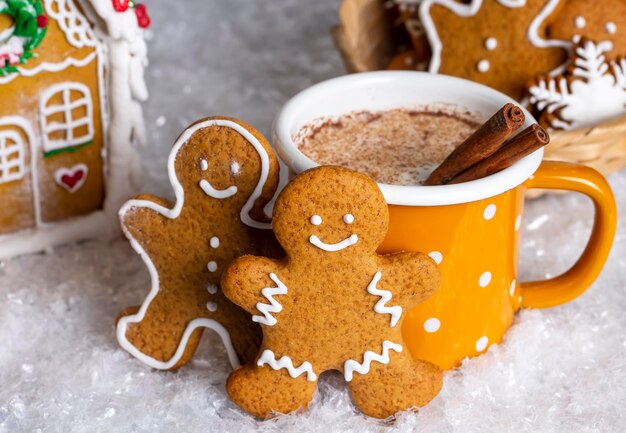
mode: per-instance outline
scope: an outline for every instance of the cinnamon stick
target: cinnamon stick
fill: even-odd
[[[431,174],[426,181],[425,185],[437,185],[444,184],[467,169],[488,157],[501,147],[504,143],[525,121],[523,109],[509,102],[499,110],[477,130],[454,150]]]
[[[452,179],[448,184],[455,184],[465,182],[482,178],[498,172],[513,165],[518,161],[532,153],[538,149],[548,144],[550,140],[549,135],[544,128],[537,124],[533,124],[514,137],[497,151],[489,157],[478,163]]]

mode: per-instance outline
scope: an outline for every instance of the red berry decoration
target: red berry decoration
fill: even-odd
[[[147,8],[145,4],[135,4],[134,10],[137,17],[139,27],[142,28],[146,28],[150,26],[151,20],[148,13]]]
[[[48,17],[44,15],[39,15],[36,21],[38,29],[39,28],[45,28],[48,24]]]
[[[128,10],[130,6],[130,1],[132,0],[112,0],[114,9],[118,12],[124,12]]]

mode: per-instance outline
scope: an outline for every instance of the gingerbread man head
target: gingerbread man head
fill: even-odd
[[[180,135],[172,152],[168,161],[170,179],[177,195],[184,195],[187,206],[199,208],[214,207],[216,201],[225,202],[224,206],[239,212],[243,223],[249,226],[259,228],[269,228],[268,218],[262,209],[271,199],[277,187],[276,167],[272,156],[262,144],[266,141],[255,129],[239,120],[221,117],[203,119],[193,124]],[[233,143],[246,143],[235,147]]]
[[[289,183],[278,199],[275,207],[273,229],[278,240],[289,255],[300,260],[308,259],[317,260],[320,255],[324,256],[331,252],[334,259],[340,256],[351,256],[373,254],[386,235],[388,226],[388,208],[380,190],[369,177],[357,173],[353,176],[346,176],[344,170],[337,168],[325,168],[323,180],[316,172],[303,173],[296,181]],[[294,196],[300,198],[297,208],[292,203]]]
[[[269,417],[273,411],[288,412],[307,406],[315,389],[318,375],[327,370],[341,371],[348,382],[354,402],[366,414],[382,418],[393,415],[396,411],[426,404],[441,388],[441,374],[436,366],[424,361],[414,360],[402,345],[401,322],[403,314],[433,293],[439,283],[439,274],[435,263],[427,256],[417,252],[380,255],[375,251],[386,235],[389,217],[386,203],[376,183],[364,174],[338,167],[319,167],[298,175],[280,194],[273,211],[273,229],[288,256],[283,260],[272,260],[264,257],[244,256],[233,261],[222,277],[222,288],[227,297],[253,315],[252,320],[262,325],[264,338],[257,361],[232,372],[227,384],[228,393],[237,404],[258,417]],[[384,394],[385,400],[374,397]]]

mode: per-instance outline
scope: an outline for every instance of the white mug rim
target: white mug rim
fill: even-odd
[[[418,80],[430,88],[434,86],[447,89],[453,88],[468,92],[480,92],[483,96],[494,100],[494,112],[507,102],[518,103],[511,98],[496,90],[475,82],[445,75],[414,71],[377,71],[359,73],[338,77],[321,82],[303,90],[287,101],[277,114],[273,126],[273,141],[279,156],[289,169],[297,174],[320,165],[299,151],[292,138],[294,123],[297,115],[305,110],[311,100],[324,98],[325,103],[332,104],[331,98],[341,98],[341,90],[350,86],[367,85],[362,83],[384,83],[402,86],[403,83]],[[438,186],[378,184],[388,204],[407,206],[438,206],[465,203],[493,197],[515,188],[527,180],[538,169],[543,157],[543,147],[510,167],[487,177],[464,183]],[[524,109],[526,120],[525,128],[536,121],[532,115]],[[375,106],[360,108],[368,110],[377,110]],[[439,101],[446,104],[452,101]],[[307,122],[315,119],[310,117]],[[475,107],[465,107],[471,109]]]

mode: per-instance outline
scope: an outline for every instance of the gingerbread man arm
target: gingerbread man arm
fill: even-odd
[[[140,244],[145,251],[149,253],[149,247],[150,245],[148,233],[161,230],[157,229],[162,226],[165,220],[170,220],[165,214],[174,206],[169,201],[149,194],[143,194],[135,197],[124,204],[119,212],[120,222],[124,232],[128,238]],[[163,213],[154,209],[163,209]]]
[[[253,315],[253,320],[264,324],[273,324],[275,320],[272,314],[278,312],[282,309],[273,297],[275,295],[287,294],[287,289],[279,278],[282,267],[279,261],[257,256],[246,255],[238,258],[232,262],[222,276],[221,285],[224,294],[234,303],[238,305]],[[264,308],[258,309],[258,304],[263,304]],[[256,321],[254,317],[259,317]]]
[[[380,287],[391,291],[393,295],[393,303],[402,306],[405,313],[409,309],[430,297],[438,288],[440,284],[440,273],[434,261],[429,257],[421,253],[413,252],[392,254],[381,257],[382,262]]]

